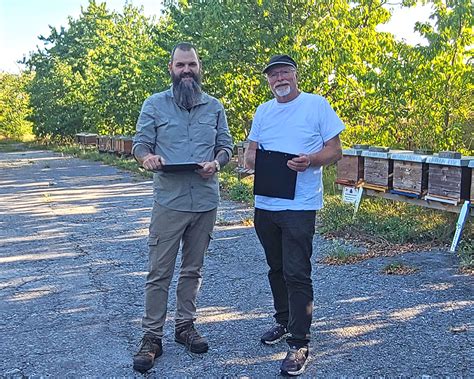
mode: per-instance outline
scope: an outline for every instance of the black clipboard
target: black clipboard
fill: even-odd
[[[290,169],[287,165],[287,161],[299,156],[298,155],[275,151],[256,149],[254,185],[254,194],[270,197],[288,199],[294,200],[297,176],[297,172]]]
[[[182,162],[184,163],[170,164],[166,164],[162,166],[162,171],[165,172],[175,172],[188,171],[192,171],[203,168],[200,164],[193,162]]]

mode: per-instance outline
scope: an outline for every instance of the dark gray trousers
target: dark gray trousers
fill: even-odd
[[[311,268],[312,243],[315,230],[315,211],[270,211],[255,209],[254,225],[258,237],[264,249],[266,258],[269,268],[268,276],[273,297],[275,312],[274,316],[277,322],[287,327],[292,336],[287,339],[288,344],[300,347],[308,344],[310,339],[310,328],[312,319],[313,301],[313,292],[311,276]]]

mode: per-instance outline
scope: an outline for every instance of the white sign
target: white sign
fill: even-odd
[[[355,187],[351,187],[345,186],[343,188],[342,197],[343,201],[347,203],[356,204],[358,197],[359,193],[359,189]]]

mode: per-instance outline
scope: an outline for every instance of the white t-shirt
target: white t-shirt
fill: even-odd
[[[326,142],[340,133],[346,128],[325,98],[318,95],[303,92],[297,97],[288,103],[280,103],[273,99],[260,105],[256,111],[248,139],[258,143],[259,147],[268,150],[297,154],[303,153],[308,154],[320,151]],[[259,195],[255,195],[255,207],[260,209],[273,211],[286,210],[317,210],[322,208],[323,202],[322,167],[311,167],[303,172],[298,172],[294,200],[269,197]]]

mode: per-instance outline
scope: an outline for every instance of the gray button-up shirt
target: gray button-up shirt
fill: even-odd
[[[133,143],[132,154],[137,145],[145,145],[153,153],[162,156],[167,164],[187,162],[206,162],[213,161],[220,150],[225,150],[231,156],[233,147],[224,109],[221,103],[213,97],[203,93],[199,102],[189,111],[176,104],[172,89],[154,94],[145,100],[136,127],[136,133]],[[219,199],[219,188],[217,175],[205,180],[195,172],[160,172],[154,174],[154,192],[155,200],[161,205],[176,210],[183,211],[202,212],[217,208]]]

